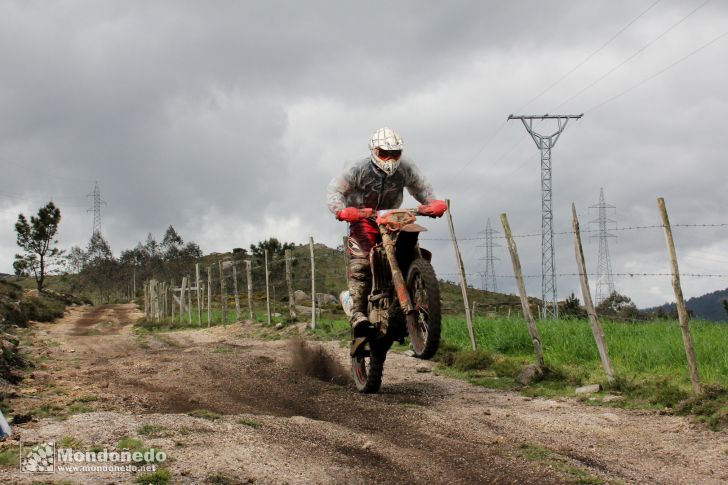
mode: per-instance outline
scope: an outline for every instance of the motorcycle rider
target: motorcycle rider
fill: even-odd
[[[404,187],[420,204],[417,211],[421,214],[440,218],[448,208],[444,201],[436,199],[433,189],[410,159],[402,157],[403,141],[399,134],[386,126],[373,132],[369,143],[370,155],[359,160],[329,183],[327,190],[328,207],[338,220],[349,222],[348,251],[350,255],[348,274],[349,289],[352,300],[352,314],[350,321],[355,335],[365,332],[370,325],[367,314],[368,296],[371,290],[371,273],[369,253],[380,235],[378,227],[372,215],[378,210],[399,208],[403,200]]]

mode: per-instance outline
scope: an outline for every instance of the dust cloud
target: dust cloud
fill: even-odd
[[[292,364],[293,368],[305,374],[325,382],[328,382],[340,385],[347,385],[351,383],[351,379],[348,370],[326,349],[320,345],[316,344],[310,344],[301,339],[294,339],[290,343],[292,357]]]

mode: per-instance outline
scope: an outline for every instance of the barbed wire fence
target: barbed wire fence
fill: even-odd
[[[144,283],[144,308],[147,318],[157,321],[170,321],[205,327],[244,320],[255,320],[270,325],[289,322],[305,322],[313,329],[322,318],[341,321],[346,318],[338,302],[338,293],[348,287],[346,274],[348,264],[345,243],[335,249],[316,243],[311,236],[308,245],[304,244],[283,252],[257,254],[237,253],[230,255],[209,256],[181,268],[174,277],[161,281],[153,279]],[[461,284],[462,297],[444,308],[444,312],[465,314],[470,319],[476,314],[481,316],[528,320],[529,314],[541,315],[540,299],[520,294],[520,305],[512,296],[498,303],[484,301],[485,292],[479,292],[465,281],[479,276],[480,272],[468,271],[455,267],[456,271],[439,273],[438,278]],[[676,257],[670,271],[616,271],[612,276],[625,279],[646,278],[668,278],[678,285],[675,290],[679,321],[686,341],[690,340],[687,315],[678,278],[701,278],[728,279],[727,273],[678,272]],[[680,223],[671,225],[658,224],[617,227],[610,230],[626,232],[684,230],[728,227],[728,223]],[[454,227],[451,239],[421,237],[419,241],[452,241],[456,255],[456,266],[462,259],[457,245],[483,241],[484,237],[478,236],[454,238]],[[587,282],[599,275],[577,268],[554,274],[559,280],[579,278]],[[603,315],[611,321],[629,323],[644,323],[645,318],[639,315],[612,314]],[[555,232],[556,236],[569,238],[598,231],[577,229]],[[527,242],[542,235],[538,232],[511,234],[513,241]],[[495,278],[513,280],[515,273],[500,272]],[[515,275],[522,280],[541,278],[540,274],[525,274]],[[582,318],[599,318],[592,307]],[[589,294],[582,292],[583,301],[592,300]],[[508,235],[494,235],[491,237],[507,240]],[[474,349],[476,345],[475,333],[471,333]],[[602,332],[595,330],[595,337]]]
[[[315,243],[312,237],[309,245],[302,245],[280,252],[251,255],[246,252],[224,256],[209,256],[184,265],[164,281],[153,278],[143,283],[144,310],[146,318],[159,322],[167,321],[202,326],[225,324],[248,319],[269,324],[296,321],[310,321],[311,327],[315,327],[317,318],[325,312],[331,314],[344,313],[339,308],[335,290],[346,288],[346,256],[341,248],[333,249]],[[319,270],[315,269],[315,263],[319,263]]]
[[[221,311],[225,310],[226,321],[245,316],[251,318],[261,315],[267,316],[266,294],[270,303],[272,319],[290,314],[288,286],[293,289],[296,315],[311,318],[311,292],[317,293],[318,315],[322,308],[331,304],[339,291],[347,288],[347,257],[342,246],[333,250],[312,240],[308,245],[300,245],[287,256],[282,254],[269,255],[268,267],[269,279],[267,293],[265,278],[265,256],[247,254],[216,258],[210,263],[209,257],[187,265],[166,281],[154,279],[144,283],[145,309],[148,316],[158,318],[171,317],[180,318],[179,306],[189,314],[189,299],[193,299],[193,309],[198,313],[192,315],[197,323],[207,323],[209,313],[211,323],[223,320]],[[473,285],[467,285],[471,312],[477,314],[522,317],[521,308],[510,303],[488,304],[479,299]],[[651,271],[613,271],[612,276],[625,279],[644,278],[672,278],[673,272]],[[686,278],[728,279],[728,273],[681,272],[680,276]],[[672,224],[672,229],[690,229],[728,227],[728,223]],[[615,227],[611,231],[629,231],[664,230],[663,224]],[[457,283],[461,275],[454,267],[450,272],[438,272],[439,279]],[[540,232],[512,234],[515,241],[541,237]],[[553,275],[560,279],[581,277],[580,271],[562,271]],[[484,236],[457,237],[457,243],[483,242]],[[501,271],[494,275],[496,279],[513,281],[514,275]],[[452,242],[451,238],[420,237],[420,242],[437,241]],[[471,280],[480,276],[481,271],[464,271],[464,276]],[[612,319],[635,323],[643,320],[612,315]],[[319,263],[312,282],[310,266],[312,260]],[[554,232],[556,236],[574,236],[574,230]],[[540,279],[543,275],[524,273],[523,279]],[[285,269],[287,260],[290,264],[291,282],[287,282]],[[533,310],[539,315],[537,299],[529,297]],[[465,311],[462,307],[444,307],[449,312]],[[599,275],[587,271],[587,278],[594,278]],[[580,233],[592,233],[598,230],[582,229]],[[502,235],[492,235],[494,239],[507,239]],[[246,266],[250,264],[250,282]],[[200,303],[196,302],[199,285]],[[180,302],[183,295],[188,303]],[[334,265],[327,263],[332,260],[337,261]],[[161,302],[153,303],[154,297]],[[153,286],[151,294],[148,286]],[[222,260],[222,279],[220,266]]]

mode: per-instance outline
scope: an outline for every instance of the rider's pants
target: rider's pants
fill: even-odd
[[[370,250],[376,243],[379,236],[379,229],[374,221],[367,219],[350,224],[349,231],[348,250],[350,257],[348,272],[349,289],[352,300],[352,308],[353,314],[351,320],[352,324],[361,320],[363,315],[366,319],[368,297],[371,290],[371,270],[369,256]]]

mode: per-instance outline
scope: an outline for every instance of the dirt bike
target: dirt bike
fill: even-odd
[[[390,348],[395,341],[403,345],[405,337],[409,335],[412,350],[415,356],[422,359],[430,359],[436,352],[440,343],[441,315],[438,279],[431,264],[431,252],[419,247],[418,234],[427,229],[414,223],[419,212],[415,209],[378,210],[376,217],[382,240],[373,247],[369,254],[372,277],[372,287],[368,300],[368,315],[371,325],[366,336],[353,335],[350,352],[352,377],[358,390],[364,393],[376,393],[380,389],[385,359]]]

